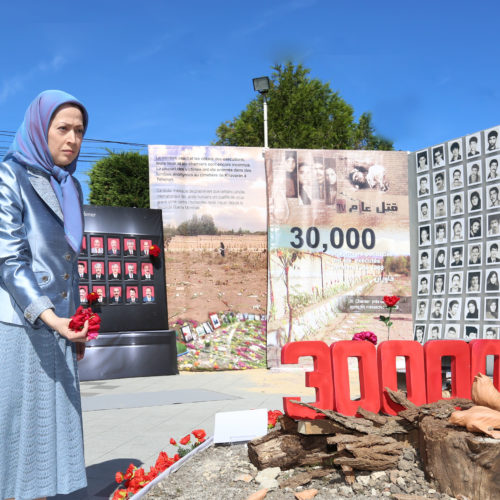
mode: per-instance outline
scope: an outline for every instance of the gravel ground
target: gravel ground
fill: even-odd
[[[189,500],[207,499],[228,500],[242,500],[266,486],[258,481],[269,481],[266,500],[287,499],[291,500],[295,498],[295,493],[311,489],[319,490],[314,500],[351,498],[360,499],[379,497],[400,500],[434,499],[447,500],[453,498],[437,492],[435,486],[425,480],[414,449],[407,448],[399,462],[397,469],[378,472],[356,472],[356,482],[349,486],[338,469],[334,469],[325,477],[312,480],[304,486],[280,488],[278,484],[303,472],[320,469],[320,467],[308,468],[304,467],[283,471],[267,469],[271,478],[261,479],[261,473],[249,462],[246,444],[230,446],[212,446],[197,454],[176,472],[166,478],[143,497],[152,500],[166,499]],[[272,477],[276,474],[274,488]]]

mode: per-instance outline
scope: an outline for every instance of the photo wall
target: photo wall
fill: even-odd
[[[329,344],[338,340],[350,340],[355,333],[368,330],[374,332],[380,341],[388,339],[387,327],[377,319],[386,312],[383,295],[397,295],[402,298],[393,314],[392,339],[411,339],[411,294],[408,186],[408,156],[406,152],[309,150],[272,150],[266,151],[266,165],[269,208],[269,296],[267,342],[267,367],[279,367],[281,347],[288,342],[302,340],[322,340]]]
[[[94,206],[84,205],[85,231],[78,261],[80,304],[85,306],[87,302],[86,295],[91,292],[95,292],[100,296],[94,308],[102,317],[101,332],[161,330],[168,329],[166,297],[162,217],[161,210]],[[151,256],[149,249],[154,244],[162,250],[158,257]]]
[[[500,174],[498,167],[500,156],[500,125],[442,143],[410,154],[409,165],[410,185],[415,186],[410,194],[412,208],[412,254],[416,257],[412,260],[414,308],[414,339],[422,343],[434,339],[499,339],[499,290],[500,256],[498,251],[500,243]]]

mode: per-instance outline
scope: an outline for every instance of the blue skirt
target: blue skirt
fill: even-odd
[[[45,327],[34,329],[0,323],[0,499],[13,497],[17,500],[24,500],[69,493],[86,486],[80,392],[74,344]]]

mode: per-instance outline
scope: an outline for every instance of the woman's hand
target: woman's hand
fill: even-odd
[[[40,319],[50,328],[58,332],[62,336],[73,342],[87,342],[88,326],[88,321],[85,321],[83,329],[78,331],[73,330],[69,328],[70,318],[62,318],[56,315],[52,309],[47,309],[40,314]]]

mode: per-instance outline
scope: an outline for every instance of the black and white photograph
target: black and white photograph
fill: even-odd
[[[450,267],[452,268],[463,267],[464,258],[463,257],[464,247],[462,246],[452,246],[450,250]]]
[[[481,265],[482,261],[482,243],[480,242],[476,242],[478,243],[473,243],[468,245],[468,258],[467,262],[469,266],[477,266]]]
[[[429,185],[430,187],[429,175],[427,174],[418,177],[417,186],[417,193],[418,197],[422,197],[427,196],[430,194],[430,190]]]
[[[430,324],[428,328],[428,333],[427,340],[437,340],[441,338],[441,325],[439,324]]]
[[[470,293],[479,293],[481,290],[481,272],[480,270],[478,271],[468,271],[467,274],[467,292]]]
[[[499,158],[500,157],[496,156],[491,158],[487,158],[486,163],[486,181],[488,182],[493,180],[497,180],[499,178],[498,165],[499,161]]]
[[[452,164],[461,161],[463,157],[462,152],[462,139],[460,138],[448,142],[448,163]]]
[[[498,306],[499,301],[498,297],[493,298],[487,297],[485,300],[485,312],[484,319],[487,321],[494,321],[498,322],[499,315],[498,314]]]
[[[495,339],[495,340],[499,339],[499,327],[489,325],[484,327],[483,334],[483,339]]]
[[[286,151],[285,154],[286,181],[286,198],[298,198],[297,172],[297,151]]]
[[[500,199],[499,197],[500,183],[497,183],[492,185],[488,185],[486,190],[487,192],[486,200],[488,209],[492,209],[495,208],[500,207]]]
[[[485,293],[493,293],[497,292],[498,293],[500,289],[499,285],[499,281],[500,267],[495,269],[490,269],[486,271],[485,288]]]
[[[426,274],[427,275],[420,275],[418,279],[418,295],[428,295],[429,293],[429,285],[430,275]]]
[[[429,200],[418,201],[418,221],[421,222],[425,221],[429,221],[431,217],[431,212],[429,202],[430,204]]]
[[[481,183],[482,177],[481,167],[481,163],[478,159],[478,161],[467,163],[467,178],[469,186]]]
[[[435,250],[434,268],[438,269],[447,267],[447,248],[440,248]]]
[[[424,226],[420,226],[419,229],[419,245],[422,246],[427,246],[431,244],[430,237],[430,225],[426,225]]]
[[[419,253],[419,271],[429,271],[431,268],[432,257],[432,253],[431,249],[426,249],[424,250],[420,250]]]
[[[452,242],[456,242],[463,241],[464,237],[464,219],[462,218],[460,219],[455,219],[451,221],[450,222],[451,228],[451,232],[450,241]]]
[[[468,225],[469,235],[468,233],[469,240],[472,239],[481,238],[482,236],[482,217],[480,216],[477,216],[469,218],[469,227]]]
[[[488,230],[487,235],[488,237],[493,236],[499,236],[500,234],[500,212],[496,212],[498,213],[493,213],[488,215],[487,217],[488,223]]]
[[[449,298],[447,302],[446,319],[450,320],[454,320],[458,321],[461,317],[461,308],[462,298]]]
[[[448,289],[448,294],[458,294],[462,293],[463,285],[463,272],[459,271],[454,271],[449,273],[448,280],[449,278]]]
[[[468,192],[468,210],[469,212],[480,211],[482,208],[482,198],[480,189],[474,189]]]
[[[452,167],[448,170],[449,178],[449,186],[450,190],[460,189],[464,187],[464,183],[463,168],[461,164],[456,166]]]
[[[477,321],[480,319],[480,315],[481,305],[480,307],[481,299],[478,297],[466,298],[464,315],[464,319],[467,320]]]
[[[486,139],[485,148],[485,153],[488,153],[496,151],[500,148],[500,142],[498,138],[500,131],[500,127],[498,126],[490,129],[485,130],[484,135],[485,133],[485,141]]]
[[[448,339],[459,339],[460,337],[461,326],[458,324],[447,324],[445,330],[445,338]]]
[[[466,138],[467,158],[471,159],[472,158],[478,157],[481,153],[480,132],[467,136]]]
[[[428,300],[426,299],[419,299],[417,302],[417,307],[415,319],[418,320],[426,320],[428,315]]]
[[[446,229],[447,229],[445,220],[441,222],[436,224],[435,225],[435,234],[434,243],[438,245],[443,244],[447,242],[447,233]]]
[[[445,171],[443,170],[435,173],[434,172],[433,179],[433,193],[436,194],[443,194],[446,190],[446,180]]]
[[[477,326],[471,325],[466,325],[465,328],[464,339],[465,341],[469,341],[474,340],[479,338],[479,331]]]
[[[439,145],[432,148],[432,162],[433,168],[445,167],[444,145]]]
[[[450,202],[451,207],[450,212],[451,210],[451,216],[462,215],[464,212],[464,200],[463,196],[464,196],[462,192],[458,193],[453,193],[451,197],[451,204]]]
[[[431,304],[430,319],[436,319],[434,320],[443,319],[444,314],[443,311],[444,299],[438,299],[440,298],[436,299],[432,299]]]
[[[434,218],[443,218],[447,216],[447,211],[446,198],[444,197],[439,197],[434,199]]]
[[[433,294],[444,294],[445,292],[445,274],[435,274],[433,278]]]
[[[414,330],[414,340],[420,343],[421,344],[423,344],[425,339],[425,325],[419,324],[420,325],[415,325]]]
[[[500,240],[494,240],[496,241],[491,241],[487,243],[487,250],[486,263],[489,264],[496,264],[500,263],[500,257],[499,250]]]
[[[428,171],[429,167],[428,155],[427,150],[423,150],[416,153],[417,163],[417,172],[419,173],[423,172]]]

